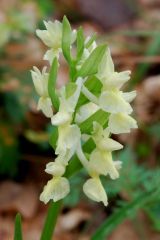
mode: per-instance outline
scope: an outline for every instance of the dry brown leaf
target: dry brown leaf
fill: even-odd
[[[155,76],[147,78],[139,87],[137,90],[137,96],[135,100],[135,107],[137,115],[138,118],[140,122],[144,123],[148,123],[158,121],[160,118],[160,75],[156,76]]]
[[[18,184],[13,182],[7,181],[0,183],[0,193],[1,191],[0,198],[0,212],[20,212],[24,218],[31,218],[35,215],[38,205],[38,193],[36,189],[33,185],[29,184]]]
[[[123,239],[130,240],[140,240],[136,233],[134,228],[133,227],[133,226],[129,220],[126,221],[122,224],[117,227],[108,239],[109,240],[125,240]]]
[[[91,214],[87,211],[83,209],[77,208],[78,209],[74,209],[65,214],[61,215],[58,221],[57,228],[58,233],[60,231],[67,231],[71,230],[75,228],[82,222],[90,219],[91,218]]]

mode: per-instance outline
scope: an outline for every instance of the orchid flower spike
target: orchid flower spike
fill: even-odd
[[[56,155],[55,160],[47,164],[45,171],[47,174],[51,175],[51,179],[46,184],[40,196],[40,200],[47,204],[51,200],[55,202],[67,196],[70,191],[70,185],[66,173],[68,167],[70,172],[74,171],[73,165],[80,161],[81,165],[86,171],[89,177],[85,182],[83,186],[83,191],[87,197],[96,202],[102,202],[106,207],[108,204],[108,199],[106,191],[101,182],[101,176],[115,180],[119,177],[122,164],[121,161],[112,159],[112,152],[117,151],[123,148],[122,144],[112,138],[111,134],[129,133],[133,128],[137,128],[137,121],[131,116],[132,110],[131,103],[136,96],[136,91],[126,92],[122,92],[122,87],[130,78],[131,71],[116,72],[109,48],[105,44],[98,46],[95,40],[95,36],[85,38],[82,28],[80,28],[76,31],[72,29],[66,17],[64,17],[62,23],[57,20],[53,22],[49,21],[44,23],[46,30],[36,30],[37,35],[48,48],[43,58],[49,62],[48,72],[46,67],[43,68],[41,73],[35,66],[31,72],[34,85],[39,96],[38,109],[42,111],[46,117],[50,118],[51,123],[54,127],[55,132],[53,132],[52,137],[50,141]],[[55,89],[58,70],[61,63],[60,53],[67,62],[69,69],[69,79],[67,83],[59,89]],[[53,115],[53,109],[58,111]],[[55,58],[60,60],[58,65]]]

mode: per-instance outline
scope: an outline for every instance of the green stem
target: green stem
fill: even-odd
[[[62,205],[62,201],[57,201],[59,202],[52,202],[49,207],[46,219],[44,225],[40,240],[51,240],[53,235],[54,230],[56,225],[57,219]]]

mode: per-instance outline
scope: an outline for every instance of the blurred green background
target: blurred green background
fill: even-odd
[[[74,209],[79,209],[83,217],[79,217],[75,226],[66,228],[61,224],[57,239],[90,239],[91,234],[100,226],[104,219],[111,222],[110,229],[104,227],[109,239],[115,240],[128,239],[139,239],[156,240],[160,239],[160,191],[158,191],[160,180],[160,57],[160,0],[68,0],[27,0],[0,0],[0,7],[0,240],[12,239],[14,215],[17,211],[21,212],[25,226],[25,239],[31,239],[38,240],[41,228],[46,211],[46,207],[39,203],[38,196],[48,177],[44,172],[45,164],[54,158],[54,153],[48,142],[52,127],[49,121],[36,109],[37,97],[33,87],[30,71],[35,64],[40,68],[47,64],[42,58],[46,48],[35,35],[35,30],[39,28],[44,29],[43,20],[62,19],[65,14],[74,28],[82,25],[86,36],[92,33],[97,32],[99,42],[105,42],[109,44],[117,71],[132,69],[132,80],[124,87],[137,90],[137,97],[133,104],[135,117],[140,128],[127,135],[114,136],[125,146],[123,150],[118,152],[113,158],[123,161],[123,167],[120,178],[114,182],[104,178],[104,183],[109,199],[110,205],[106,209],[102,206],[89,201],[82,193],[82,186],[87,176],[83,171],[71,178],[71,192],[64,202],[64,211],[62,215],[71,214]],[[62,60],[62,68],[59,73],[58,82],[58,88],[67,82],[67,66]],[[31,198],[31,205],[28,210],[28,202]],[[96,216],[93,216],[93,211],[96,211]],[[74,220],[75,215],[70,219]],[[123,225],[125,222],[125,231]]]

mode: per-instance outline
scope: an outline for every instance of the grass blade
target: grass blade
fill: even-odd
[[[14,240],[22,240],[22,236],[21,221],[21,217],[19,213],[16,215],[15,221],[14,236]]]

